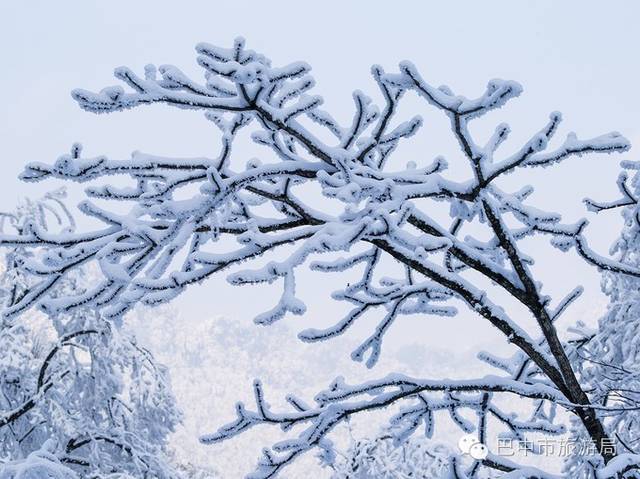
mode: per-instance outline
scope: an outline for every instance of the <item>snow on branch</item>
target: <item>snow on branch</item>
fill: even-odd
[[[541,385],[528,385],[497,376],[490,376],[477,380],[455,381],[436,381],[419,380],[396,374],[383,379],[352,386],[345,384],[342,378],[337,378],[328,389],[319,393],[315,398],[315,405],[311,406],[297,398],[288,396],[291,412],[281,413],[273,412],[265,400],[262,386],[259,381],[254,382],[255,410],[248,410],[242,402],[236,406],[237,419],[222,427],[217,432],[200,437],[203,443],[209,444],[227,440],[255,426],[263,424],[277,424],[285,432],[297,427],[300,432],[296,438],[282,441],[265,450],[256,470],[250,477],[254,479],[265,479],[273,477],[297,457],[316,447],[321,448],[326,447],[327,436],[335,426],[355,414],[387,407],[391,404],[399,402],[407,403],[391,421],[397,433],[397,440],[401,442],[412,433],[423,421],[426,429],[431,430],[434,411],[448,411],[456,415],[459,409],[476,410],[487,407],[479,397],[477,392],[500,392],[544,400],[560,400],[553,388]],[[542,431],[554,434],[562,434],[563,428],[551,425],[542,420],[526,422],[511,421],[510,426],[517,431]],[[491,412],[499,417],[506,416],[498,407],[491,405]],[[465,432],[475,430],[475,426],[465,423],[460,426]]]
[[[124,84],[93,92],[77,89],[72,93],[81,108],[98,114],[158,103],[202,112],[220,132],[220,149],[214,158],[168,158],[135,152],[127,160],[84,156],[79,144],[52,163],[30,162],[20,177],[29,182],[56,179],[89,184],[85,194],[102,202],[83,201],[81,211],[105,224],[94,232],[50,234],[35,221],[17,235],[1,234],[0,246],[43,250],[38,258],[15,258],[34,279],[31,290],[4,310],[5,317],[15,317],[35,305],[52,315],[89,307],[101,310],[105,317],[117,322],[138,303],[154,305],[172,300],[188,287],[229,269],[229,281],[236,285],[281,282],[284,290],[276,305],[255,319],[260,324],[270,324],[290,314],[302,315],[306,310],[296,283],[298,269],[309,263],[313,271],[358,276],[334,293],[332,298],[349,303],[353,309],[329,328],[308,327],[299,334],[301,340],[311,342],[335,338],[373,310],[382,310],[382,319],[352,355],[372,368],[380,357],[385,334],[400,317],[410,315],[454,316],[462,304],[499,330],[520,351],[514,363],[483,357],[508,373],[508,380],[497,378],[465,383],[440,382],[448,392],[432,383],[413,381],[365,386],[375,400],[346,403],[327,393],[314,408],[291,402],[296,412],[286,415],[272,413],[262,399],[262,388],[256,384],[257,412],[238,407],[238,420],[205,440],[223,440],[259,423],[288,425],[311,423],[302,435],[265,453],[256,477],[269,477],[311,446],[329,447],[322,439],[333,426],[355,412],[438,391],[445,395],[429,407],[457,400],[498,419],[520,441],[528,431],[556,434],[543,404],[560,402],[568,404],[598,446],[608,439],[572,367],[553,323],[579,293],[561,300],[555,310],[529,266],[536,260],[522,250],[523,241],[538,234],[550,236],[553,245],[565,250],[574,246],[588,261],[603,269],[623,270],[587,248],[582,224],[564,225],[560,214],[534,206],[531,186],[524,184],[514,191],[504,191],[499,179],[520,168],[554,165],[569,158],[599,153],[619,153],[629,150],[629,142],[616,132],[581,141],[573,132],[557,149],[549,146],[560,126],[561,115],[554,111],[539,132],[502,159],[495,158],[511,129],[502,122],[485,144],[477,143],[467,125],[475,119],[499,108],[522,93],[522,87],[514,81],[491,80],[482,95],[471,99],[429,84],[412,63],[402,62],[397,73],[387,73],[378,65],[371,69],[381,102],[359,90],[353,93],[354,113],[346,127],[321,108],[322,98],[312,93],[315,85],[310,66],[302,61],[275,67],[267,57],[246,48],[244,40],[238,38],[230,49],[199,43],[197,60],[204,73],[203,81],[194,80],[172,65],[147,66],[142,76],[125,67],[117,68],[114,76]],[[471,173],[460,180],[450,180],[447,169],[462,166],[438,157],[431,161],[406,160],[404,168],[390,161],[400,145],[420,133],[422,117],[399,118],[399,106],[406,93],[413,92],[445,114]],[[51,292],[62,279],[87,262],[99,265],[103,278],[83,293],[52,297]],[[493,410],[487,395],[513,393],[532,399],[537,411],[533,424]],[[522,311],[512,312],[492,294],[496,290],[508,293],[534,319],[538,330],[529,334],[521,321]],[[262,157],[246,161],[234,150],[237,134],[248,129]],[[624,198],[614,205],[588,204],[599,210],[636,201],[621,178],[619,185]],[[434,211],[446,207],[452,219],[444,222]],[[120,176],[118,185],[92,182]],[[321,191],[323,199],[309,199],[306,191]],[[451,417],[465,428],[469,427],[452,408]],[[272,260],[274,250],[285,251],[285,259]],[[399,273],[380,266],[390,261],[398,266]],[[413,411],[406,417],[429,417]]]

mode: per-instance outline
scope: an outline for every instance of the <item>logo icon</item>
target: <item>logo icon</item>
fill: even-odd
[[[483,444],[473,435],[469,434],[464,436],[459,440],[458,445],[459,448],[463,454],[469,454],[473,459],[478,460],[483,460],[487,458],[489,451],[487,447]]]

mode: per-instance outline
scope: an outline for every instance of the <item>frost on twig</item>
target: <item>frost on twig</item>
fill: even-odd
[[[0,325],[0,460],[0,477],[8,479],[21,478],[68,478],[88,477],[103,478],[133,474],[139,476],[149,475],[159,479],[176,478],[164,452],[165,440],[181,417],[170,390],[166,370],[155,361],[149,351],[139,346],[129,332],[115,327],[92,308],[77,308],[66,314],[53,314],[49,317],[27,314],[5,318]],[[25,200],[14,212],[2,214],[2,231],[23,238],[31,236],[35,229],[52,237],[60,230],[65,235],[74,234],[75,221],[64,205],[64,190],[56,190],[37,200]],[[3,256],[0,278],[0,297],[8,309],[34,292],[33,284],[41,279],[35,271],[45,274],[47,247],[32,248],[19,242]],[[90,283],[89,272],[84,268],[78,268],[61,278],[48,293],[54,298],[83,294]]]
[[[573,412],[598,448],[609,439],[572,367],[553,323],[578,293],[554,304],[529,269],[534,259],[519,248],[525,238],[546,235],[564,251],[572,247],[599,266],[608,264],[589,252],[582,236],[584,224],[563,225],[559,214],[532,206],[532,186],[525,185],[514,191],[504,190],[499,179],[517,169],[549,167],[570,158],[595,153],[620,153],[630,149],[627,139],[615,132],[583,140],[571,132],[559,146],[551,146],[563,118],[556,112],[519,148],[504,156],[499,153],[511,129],[501,123],[487,142],[479,144],[468,129],[469,123],[522,94],[517,82],[493,79],[475,99],[455,94],[447,87],[431,87],[414,64],[403,62],[395,74],[374,65],[371,72],[383,100],[380,105],[360,90],[353,93],[354,115],[347,126],[321,108],[322,98],[311,93],[315,83],[305,62],[276,67],[264,56],[246,48],[240,38],[228,49],[200,43],[196,48],[205,79],[199,83],[173,66],[148,66],[142,76],[123,66],[114,72],[123,85],[97,91],[75,90],[72,97],[88,112],[107,113],[154,103],[201,111],[220,130],[221,146],[216,158],[164,158],[135,151],[129,159],[84,156],[77,145],[52,164],[37,162],[27,165],[21,179],[32,182],[55,178],[85,183],[112,176],[129,177],[129,186],[87,186],[87,196],[103,202],[83,201],[81,210],[104,224],[93,232],[51,235],[34,224],[24,235],[2,235],[0,245],[48,249],[43,261],[25,263],[25,268],[38,279],[31,292],[4,312],[10,318],[36,305],[51,314],[87,307],[100,308],[108,319],[119,320],[137,303],[152,305],[170,301],[190,286],[228,269],[231,284],[282,283],[284,293],[255,320],[264,325],[307,310],[296,287],[296,271],[305,264],[322,273],[358,275],[358,279],[335,291],[333,298],[350,304],[350,311],[328,328],[304,328],[299,339],[310,342],[334,339],[376,309],[382,318],[351,356],[373,368],[382,353],[385,334],[404,315],[453,316],[463,304],[500,331],[520,352],[509,361],[482,354],[482,358],[501,369],[501,375],[476,381],[425,381],[397,377],[350,388],[338,382],[309,406],[291,397],[292,413],[273,413],[265,402],[260,384],[256,384],[256,411],[238,405],[236,421],[202,440],[212,442],[229,438],[259,423],[278,424],[286,429],[305,424],[301,434],[266,450],[254,477],[271,477],[310,447],[329,448],[325,434],[352,414],[401,402],[409,404],[394,420],[401,440],[422,424],[431,432],[433,411],[446,410],[461,430],[487,434],[487,417],[493,417],[510,436],[523,442],[528,433],[558,434],[563,429],[553,423],[558,403]],[[448,170],[453,164],[441,157],[428,161],[412,159],[399,168],[390,161],[400,144],[420,133],[421,117],[397,118],[403,96],[414,93],[445,115],[471,174],[460,182],[449,179]],[[54,298],[48,293],[70,270],[95,261],[104,273],[101,281],[82,294]],[[528,420],[513,417],[493,404],[494,395],[512,394],[531,399],[533,414]],[[236,166],[233,145],[239,131],[247,129],[265,157]],[[507,293],[533,317],[539,329],[532,335],[524,327],[492,293],[495,288]],[[472,464],[464,474],[477,475],[481,466],[511,472],[515,467],[493,462]],[[390,260],[402,266],[397,274],[382,274],[381,264]],[[315,188],[331,201],[312,201],[303,192]],[[286,245],[286,259],[260,259]],[[131,205],[125,214],[104,206],[105,202]],[[452,221],[441,221],[433,212],[444,205]],[[457,410],[472,410],[479,420],[474,425]],[[622,204],[633,200],[621,181]],[[488,234],[475,236],[478,226]],[[590,202],[592,209],[608,207]],[[602,452],[605,462],[613,457]]]

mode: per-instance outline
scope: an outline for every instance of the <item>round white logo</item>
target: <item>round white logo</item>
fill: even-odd
[[[459,440],[458,445],[459,448],[463,454],[468,454],[474,459],[479,460],[483,460],[487,458],[489,451],[487,447],[478,440],[476,436],[470,434],[464,436]]]

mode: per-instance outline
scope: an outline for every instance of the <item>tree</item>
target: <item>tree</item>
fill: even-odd
[[[378,65],[371,70],[384,102],[380,109],[361,91],[354,92],[355,114],[346,128],[320,107],[322,98],[307,93],[315,85],[305,62],[276,67],[263,55],[247,49],[239,39],[230,50],[199,43],[198,63],[205,71],[205,84],[195,82],[174,66],[146,66],[144,78],[125,67],[115,69],[115,76],[131,88],[129,92],[116,85],[96,93],[78,89],[71,94],[84,110],[103,114],[155,103],[202,111],[220,129],[222,145],[217,158],[180,159],[159,157],[137,152],[125,160],[83,157],[79,144],[52,164],[29,163],[21,176],[24,181],[40,181],[50,177],[85,183],[114,174],[132,178],[132,186],[100,185],[86,188],[89,198],[132,204],[126,215],[88,200],[79,205],[84,213],[104,222],[104,228],[81,234],[48,235],[35,225],[26,236],[3,236],[3,246],[48,247],[46,262],[27,262],[26,269],[40,278],[29,293],[4,311],[9,319],[36,305],[50,314],[68,313],[81,305],[99,308],[106,319],[118,321],[137,303],[152,305],[170,301],[191,285],[252,259],[255,269],[235,271],[227,279],[237,285],[282,281],[284,291],[276,306],[255,318],[257,324],[268,325],[288,314],[304,315],[306,305],[296,297],[296,270],[314,255],[329,254],[329,261],[310,261],[312,270],[363,275],[332,295],[353,307],[345,317],[328,329],[306,329],[298,335],[305,342],[325,341],[337,336],[375,309],[385,313],[378,325],[351,356],[372,368],[379,358],[384,335],[402,315],[454,315],[459,301],[496,328],[519,352],[510,360],[481,356],[502,371],[499,375],[456,381],[412,378],[397,374],[351,386],[339,378],[316,396],[314,405],[289,396],[290,412],[274,412],[266,404],[262,384],[255,382],[255,409],[238,404],[236,420],[201,439],[206,443],[226,440],[258,424],[276,425],[298,433],[266,450],[252,478],[271,478],[297,457],[313,448],[331,450],[326,435],[339,423],[360,412],[400,405],[403,409],[393,420],[400,441],[424,424],[427,436],[432,434],[434,413],[447,412],[465,433],[476,431],[481,443],[501,428],[514,439],[524,442],[528,434],[559,435],[566,430],[554,421],[557,406],[571,412],[595,448],[598,467],[615,460],[599,409],[580,382],[553,323],[580,293],[578,288],[556,302],[542,290],[530,267],[534,260],[518,248],[525,237],[544,236],[562,250],[573,248],[587,261],[600,267],[619,265],[588,248],[585,223],[562,225],[560,215],[530,206],[531,186],[508,192],[499,186],[503,176],[520,169],[548,167],[578,155],[627,152],[630,143],[616,132],[584,140],[572,133],[554,149],[549,144],[563,118],[555,111],[544,126],[511,155],[497,157],[497,151],[510,133],[507,124],[499,124],[488,141],[480,143],[469,133],[468,124],[519,95],[523,89],[516,81],[492,80],[478,98],[457,96],[447,87],[432,88],[409,61],[401,63],[399,73],[388,74]],[[449,164],[440,156],[430,163],[392,166],[391,159],[399,144],[417,133],[422,124],[420,116],[399,122],[394,119],[403,96],[412,91],[446,116],[465,160],[453,166],[470,174],[463,182],[447,178]],[[89,262],[98,262],[105,279],[82,294],[52,298],[51,288],[75,268]],[[272,155],[264,162],[253,160],[239,167],[231,149],[239,131],[253,125],[252,139]],[[475,476],[486,466],[516,476],[549,477],[493,455],[482,461],[470,461],[458,475]],[[530,399],[531,413],[514,417],[495,400],[504,395]],[[259,258],[284,245],[288,258],[266,262]],[[538,332],[532,335],[524,327],[524,317],[534,318]],[[389,275],[381,265],[391,259],[399,267]],[[449,210],[451,221],[440,221],[434,211]],[[308,192],[316,188],[324,199],[315,201]],[[515,309],[498,292],[505,293],[520,306]],[[336,251],[350,253],[349,257],[335,259]],[[472,234],[480,227],[485,237]]]
[[[168,381],[166,371],[148,351],[138,346],[134,337],[128,331],[115,327],[92,308],[81,306],[68,313],[58,313],[47,316],[26,313],[18,318],[4,320],[0,328],[0,453],[3,464],[1,478],[79,477],[73,470],[88,478],[144,477],[163,478],[176,477],[163,452],[167,437],[180,418]],[[14,213],[2,215],[6,225],[17,233],[17,238],[29,238],[32,227],[43,233],[59,224],[69,234],[76,225],[63,203],[64,191],[55,191],[36,201],[27,201]],[[34,279],[27,271],[36,260],[46,262],[46,253],[18,245],[7,253],[0,281],[0,293],[9,308],[31,293]],[[84,293],[92,280],[90,272],[85,268],[72,271],[51,288],[51,297],[65,297]]]
[[[610,299],[606,313],[599,321],[598,327],[594,329],[581,322],[572,331],[578,336],[571,341],[570,356],[586,387],[591,391],[592,401],[607,409],[603,418],[607,432],[615,441],[620,451],[636,455],[640,453],[640,381],[638,333],[640,326],[638,311],[640,284],[637,272],[639,265],[640,238],[639,177],[636,172],[630,181],[626,172],[622,172],[618,180],[621,197],[615,201],[602,203],[587,199],[587,205],[596,212],[621,209],[625,222],[620,236],[609,251],[619,263],[604,265],[606,272],[603,276],[602,289]],[[596,478],[592,463],[575,456],[567,468],[572,477]],[[637,163],[625,162],[624,166],[632,171],[637,169]],[[578,429],[575,433],[578,437],[584,433]]]
[[[242,477],[249,472],[252,464],[240,459],[241,454],[255,455],[260,452],[259,445],[273,440],[273,430],[255,431],[241,438],[206,448],[198,442],[198,437],[220,421],[238,399],[251,395],[251,381],[257,377],[270,387],[272,394],[283,395],[293,393],[302,397],[313,395],[324,382],[333,378],[337,370],[346,377],[362,377],[362,368],[348,358],[349,351],[358,345],[355,339],[342,344],[308,345],[295,340],[294,329],[285,321],[273,325],[266,331],[236,317],[213,317],[186,315],[176,305],[151,308],[139,308],[126,319],[127,326],[133,330],[140,343],[153,352],[156,359],[169,366],[172,388],[179,405],[183,405],[184,417],[169,442],[173,464],[185,464],[188,471],[199,471],[204,478]],[[335,448],[347,455],[356,440],[368,444],[368,437],[378,437],[378,424],[384,424],[385,413],[381,412],[358,418],[334,431]],[[287,477],[297,477],[306,474],[316,477],[329,477],[330,471],[310,455],[288,468]],[[395,351],[388,351],[377,368],[392,372],[409,367],[396,359]],[[458,441],[457,429],[440,427],[438,431],[440,439],[444,442],[452,435],[453,444]],[[455,365],[451,362],[437,369],[444,375],[455,371]],[[364,371],[365,375],[375,376],[375,372]],[[237,313],[240,318],[245,313],[240,309]],[[415,365],[421,364],[420,358],[416,358]]]
[[[453,478],[456,453],[443,444],[432,443],[424,438],[414,436],[400,445],[394,443],[393,435],[387,434],[382,434],[375,437],[361,440],[354,440],[345,454],[339,454],[329,464],[336,474],[332,476],[336,479],[392,479],[403,477],[420,479],[443,478]]]
[[[69,468],[64,466],[59,459],[54,453],[57,448],[56,441],[50,439],[45,442],[40,449],[32,452],[24,459],[13,461],[3,465],[0,474],[0,479],[77,479],[78,475]]]

